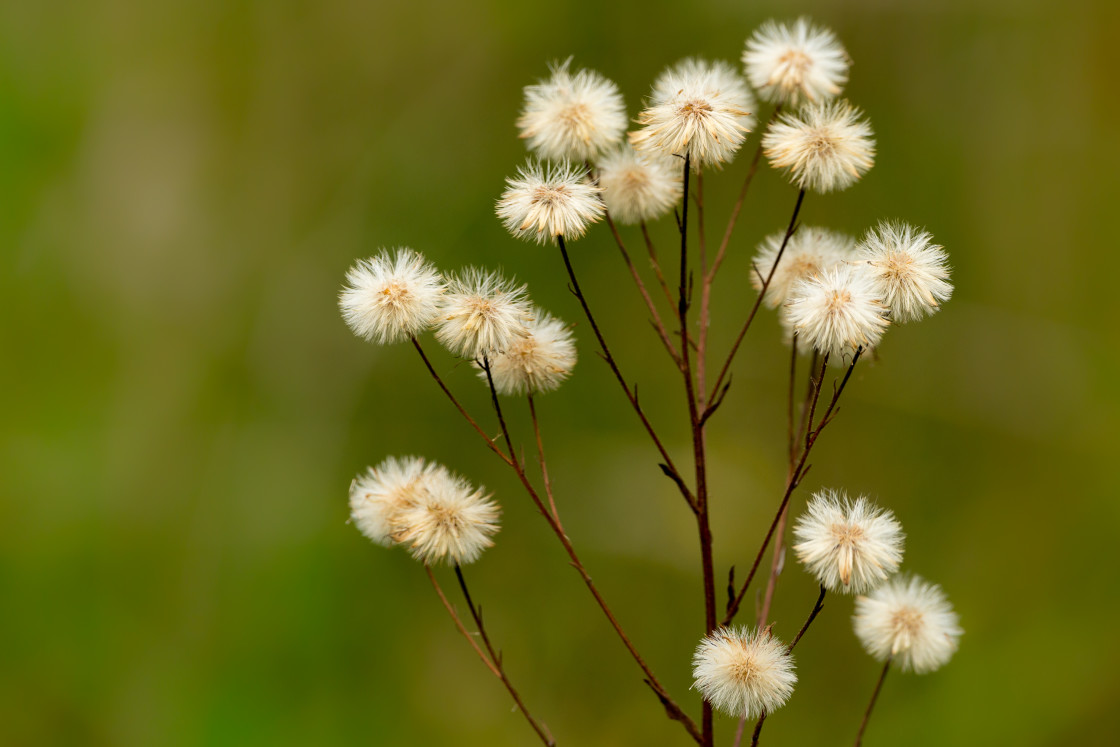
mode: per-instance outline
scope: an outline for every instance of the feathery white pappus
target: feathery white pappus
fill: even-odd
[[[834,364],[842,364],[844,358],[853,355],[860,346],[866,350],[877,345],[889,323],[884,307],[869,275],[861,267],[844,263],[822,273],[796,282],[789,291],[789,297],[783,309],[785,321],[801,341],[823,354],[829,354]]]
[[[435,471],[425,482],[414,503],[401,511],[399,517],[400,529],[392,536],[395,542],[407,546],[413,557],[427,565],[443,561],[456,564],[465,564],[475,561],[483,550],[494,545],[492,537],[499,529],[498,521],[500,509],[481,488],[475,488],[465,479],[442,468]]]
[[[351,483],[349,498],[352,521],[361,533],[378,544],[388,546],[392,544],[392,535],[402,529],[400,518],[402,512],[415,504],[433,474],[443,468],[438,465],[426,463],[424,459],[417,457],[389,457],[375,467],[370,467]]]
[[[587,180],[584,169],[565,162],[544,168],[539,162],[531,161],[519,169],[517,176],[507,178],[507,186],[496,206],[496,213],[510,233],[517,238],[534,240],[539,244],[555,243],[558,235],[570,241],[581,237],[589,225],[600,220],[605,212],[605,206],[600,197],[601,188]]]
[[[818,227],[801,226],[791,236],[781,256],[765,295],[765,302],[774,309],[787,301],[791,287],[798,281],[818,275],[829,270],[851,257],[855,244],[855,240],[845,234]],[[785,231],[780,231],[766,237],[757,248],[751,279],[756,290],[760,290],[777,258],[785,236]]]
[[[831,30],[813,25],[808,18],[802,17],[791,25],[768,20],[748,38],[742,59],[747,77],[762,99],[777,104],[797,106],[805,102],[818,102],[831,99],[840,94],[847,82],[850,60],[845,50]]]
[[[441,274],[418,253],[408,248],[399,248],[392,254],[385,250],[370,258],[358,261],[347,273],[347,284],[340,293],[339,304],[344,320],[356,335],[368,341],[382,344],[396,342],[414,336],[430,327],[439,311],[439,304],[445,287]]]
[[[689,57],[665,71],[655,82],[647,107],[637,119],[642,128],[629,134],[630,141],[637,150],[663,156],[690,156],[692,168],[696,170],[730,161],[755,123],[753,114],[755,102],[743,79],[727,64],[721,61],[709,62]]]
[[[558,161],[563,160],[582,161],[592,159],[620,141],[627,125],[627,117],[624,101],[616,85],[596,72],[584,68],[573,74],[569,71],[570,59],[552,67],[550,78],[524,88],[525,101],[517,126],[530,149],[541,158]]]
[[[919,674],[936,670],[947,662],[956,650],[963,631],[959,626],[959,619],[940,587],[918,577],[897,576],[866,596],[856,597],[853,621],[855,632],[867,652],[879,661],[885,661],[888,657],[904,671],[911,670]]]
[[[800,188],[824,193],[849,187],[871,168],[874,162],[875,144],[871,127],[860,111],[844,100],[807,105],[795,114],[783,114],[771,124],[762,139],[763,150],[774,168],[787,168],[792,181]]]
[[[786,652],[786,646],[766,631],[751,630],[745,627],[725,628],[718,629],[701,641],[693,657],[694,688],[716,708],[734,717],[757,718],[762,712],[771,713],[787,701],[797,680],[792,656]]]
[[[941,246],[934,244],[931,234],[904,223],[882,222],[862,239],[857,250],[857,261],[865,262],[883,300],[890,311],[890,320],[902,323],[918,320],[939,310],[940,304],[950,298],[953,288],[948,280],[950,273],[947,254]]]
[[[833,592],[861,594],[879,585],[897,570],[902,558],[904,536],[901,526],[890,511],[879,508],[863,496],[851,501],[843,491],[823,490],[813,495],[804,514],[797,521],[794,532],[797,543],[792,547],[798,558],[826,589]]]
[[[435,333],[437,340],[457,356],[473,359],[503,351],[527,333],[527,325],[532,316],[525,285],[519,286],[495,272],[487,272],[477,268],[467,268],[458,276],[450,279],[443,300]]]
[[[528,322],[526,335],[517,339],[503,351],[489,358],[490,371],[496,392],[503,395],[537,394],[554,390],[569,376],[577,361],[576,345],[568,325],[540,309],[534,308],[532,321]],[[487,378],[485,370],[480,370],[479,375],[485,382]]]
[[[653,153],[639,153],[628,143],[602,157],[598,164],[598,181],[603,190],[602,197],[612,218],[620,224],[635,224],[656,219],[669,212],[680,201],[682,193],[682,172],[675,159]]]

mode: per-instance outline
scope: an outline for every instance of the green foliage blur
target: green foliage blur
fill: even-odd
[[[924,224],[951,253],[956,294],[940,315],[888,332],[877,361],[858,370],[793,507],[822,485],[871,495],[896,512],[909,534],[904,568],[943,584],[967,631],[955,659],[937,674],[888,676],[866,745],[1108,744],[1120,687],[1120,647],[1116,647],[1117,423],[1116,247],[1118,14],[1114,2],[739,2],[407,3],[288,0],[18,0],[0,5],[0,211],[3,425],[0,429],[0,743],[7,745],[532,745],[534,736],[448,620],[419,566],[403,552],[374,547],[347,524],[347,485],[358,471],[390,454],[425,454],[491,488],[505,509],[497,546],[466,570],[512,677],[561,745],[689,745],[686,734],[666,718],[517,483],[443,400],[407,345],[375,348],[349,334],[335,300],[349,264],[386,246],[413,245],[448,271],[471,264],[499,266],[529,283],[535,301],[577,325],[582,360],[571,382],[539,402],[563,520],[593,575],[665,685],[697,715],[688,659],[704,627],[695,524],[595,351],[554,250],[512,240],[493,216],[493,203],[525,153],[513,126],[523,87],[567,55],[619,82],[634,116],[655,74],[686,54],[737,61],[745,38],[763,19],[808,14],[836,30],[855,62],[847,95],[868,113],[880,144],[877,166],[850,191],[806,199],[803,221],[859,233],[883,217]],[[710,424],[717,568],[749,566],[785,480],[785,348],[767,311],[740,352],[728,401]],[[797,651],[801,683],[789,704],[766,723],[765,744],[849,745],[878,671],[850,634],[851,599],[833,597]],[[683,396],[604,226],[573,245],[573,258],[621,363],[675,454],[688,461]],[[765,167],[756,181],[716,290],[714,350],[726,347],[752,299],[747,264],[755,242],[786,223],[796,191]],[[774,605],[775,633],[789,638],[813,605],[815,586],[790,557]],[[705,179],[708,235],[719,235],[758,136],[751,136],[739,161]],[[487,419],[485,391],[471,370],[432,346],[435,361],[472,411]],[[512,402],[514,437],[528,437],[526,415]],[[671,218],[653,227],[658,242],[671,245]],[[729,745],[734,722],[720,717],[716,737]]]

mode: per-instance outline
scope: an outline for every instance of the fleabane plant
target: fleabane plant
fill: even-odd
[[[637,112],[627,112],[621,90],[612,80],[569,59],[524,88],[520,112],[511,97],[509,114],[530,154],[493,193],[495,216],[510,236],[509,265],[548,264],[575,297],[565,309],[541,309],[511,274],[477,266],[445,271],[413,249],[384,250],[352,265],[338,300],[344,321],[359,338],[376,345],[408,341],[453,414],[471,426],[480,447],[506,465],[589,592],[589,614],[601,614],[620,643],[619,662],[632,661],[636,694],[650,688],[650,717],[660,712],[699,747],[715,747],[720,713],[734,727],[734,745],[761,743],[764,723],[797,697],[798,682],[819,674],[819,653],[795,666],[794,650],[821,615],[827,595],[838,609],[851,605],[854,635],[882,668],[868,703],[854,700],[850,728],[860,744],[889,667],[924,674],[944,666],[960,646],[960,622],[941,587],[901,571],[905,536],[901,520],[885,503],[832,486],[809,493],[801,488],[824,432],[837,420],[840,400],[871,359],[890,364],[888,329],[935,315],[953,296],[948,255],[928,230],[894,219],[853,234],[801,218],[830,193],[851,188],[870,173],[877,154],[870,119],[842,97],[852,62],[834,31],[804,19],[766,22],[745,39],[741,70],[724,60],[693,57],[671,64],[652,81]],[[674,642],[678,670],[692,666],[692,695],[669,690],[596,583],[562,520],[561,508],[571,500],[618,501],[626,495],[572,496],[565,475],[582,463],[550,464],[546,455],[547,407],[570,408],[564,385],[577,372],[578,332],[602,363],[583,364],[580,375],[618,389],[649,442],[651,460],[682,504],[682,520],[696,523],[700,604],[691,613],[682,599],[679,614],[696,616],[699,636]],[[562,723],[555,734],[519,694],[506,661],[521,677],[535,670],[528,651],[498,652],[467,583],[464,565],[481,574],[501,573],[493,554],[501,513],[495,497],[449,467],[418,456],[383,458],[354,477],[349,494],[350,519],[375,545],[403,548],[419,563],[456,628],[508,694],[537,739],[548,746],[566,742]],[[785,481],[770,494],[751,495],[773,518],[757,526],[712,526],[713,501],[739,500],[708,479],[713,459],[708,426],[729,395],[739,348],[755,322],[772,314],[788,349],[775,344],[774,355],[789,372],[788,387],[772,394],[786,403],[786,422],[770,426],[787,440],[786,458],[772,470]],[[638,361],[618,360],[580,280],[579,266],[605,243],[618,248],[620,282],[633,284],[651,324],[656,352]],[[633,370],[645,372],[660,361],[681,378],[683,431],[672,434],[644,410]],[[800,623],[771,619],[787,548],[820,589]],[[760,217],[757,236],[735,231],[757,169],[766,160],[775,171],[758,173],[789,193],[791,213]],[[714,280],[743,267],[723,285],[750,294],[731,339],[713,339]],[[713,213],[704,179],[718,169],[742,184],[722,231],[701,232]],[[747,572],[731,573],[726,601],[719,594],[729,574],[714,563],[716,542],[732,547]],[[488,412],[471,412],[458,390],[481,386]],[[458,607],[443,588],[449,573],[463,598]],[[754,621],[744,621],[746,600],[758,600]],[[632,246],[639,243],[648,262],[634,263]],[[429,354],[428,332],[444,350]],[[470,247],[454,247],[454,254],[470,259]],[[669,446],[690,443],[686,457]],[[446,256],[452,247],[434,247],[433,255]],[[455,458],[473,459],[465,446]],[[869,463],[864,483],[876,480]]]

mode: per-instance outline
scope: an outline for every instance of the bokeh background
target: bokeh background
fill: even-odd
[[[861,368],[794,504],[822,485],[869,493],[896,511],[909,533],[905,567],[943,584],[967,631],[955,660],[932,676],[891,675],[868,733],[868,745],[1111,744],[1120,680],[1116,628],[1117,254],[1117,12],[1112,2],[737,2],[409,3],[273,0],[49,0],[0,4],[0,293],[3,299],[0,452],[0,741],[7,745],[527,745],[534,737],[448,620],[419,568],[405,553],[374,547],[347,524],[346,486],[356,472],[388,455],[418,453],[441,461],[493,489],[506,511],[498,545],[468,572],[514,680],[563,745],[689,744],[662,712],[516,483],[441,398],[408,346],[376,348],[354,338],[339,319],[335,298],[348,265],[384,246],[414,245],[443,267],[499,266],[529,283],[536,301],[574,322],[580,319],[554,252],[508,238],[491,206],[525,152],[513,129],[523,87],[568,55],[618,81],[634,116],[653,76],[689,53],[737,62],[744,39],[763,19],[807,13],[836,30],[855,61],[847,95],[868,112],[879,141],[878,165],[852,190],[806,200],[803,220],[859,233],[884,216],[925,224],[952,254],[957,294],[940,315],[889,332],[877,363]],[[593,574],[664,683],[696,713],[688,662],[703,623],[694,526],[581,325],[578,375],[539,403],[564,521]],[[772,313],[764,315],[738,359],[731,396],[711,425],[718,567],[750,563],[784,480],[784,352]],[[850,634],[850,599],[833,599],[798,650],[802,684],[762,735],[768,744],[850,744],[878,670]],[[574,258],[619,358],[675,453],[687,458],[681,389],[661,355],[608,233],[601,227],[573,246]],[[717,289],[714,345],[726,345],[749,302],[748,257],[759,237],[784,226],[796,192],[774,172],[760,172]],[[791,560],[773,610],[778,635],[791,636],[812,604],[814,585]],[[709,232],[719,232],[746,165],[745,158],[707,180]],[[484,390],[469,370],[436,349],[434,359],[470,408],[486,418]],[[671,219],[654,227],[660,242],[672,241]],[[719,720],[720,743],[730,744],[732,721]],[[527,436],[524,413],[515,412],[515,434]]]

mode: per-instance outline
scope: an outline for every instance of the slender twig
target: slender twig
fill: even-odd
[[[702,578],[705,607],[705,634],[710,634],[716,627],[716,608],[712,541],[707,502],[705,451],[702,426],[695,394],[688,337],[688,312],[690,305],[690,290],[688,280],[688,240],[689,186],[691,168],[690,153],[686,152],[683,168],[683,197],[680,224],[680,260],[678,294],[678,309],[681,325],[681,346],[680,350],[681,370],[684,381],[692,436],[696,484],[695,507],[701,552]],[[702,733],[705,747],[711,747],[714,742],[713,717],[711,705],[704,699],[702,706]]]
[[[629,255],[622,238],[609,213],[606,216],[606,221],[634,281],[644,301],[651,316],[651,321],[663,344],[676,365],[680,367],[680,360],[658,311]]]
[[[545,745],[552,747],[556,744],[554,739],[545,726],[531,715],[519,694],[512,684],[504,668],[502,657],[492,644],[484,626],[480,608],[475,606],[467,587],[460,566],[456,563],[455,571],[460,587],[478,632],[478,637],[482,640],[488,655],[483,655],[474,638],[466,629],[454,608],[448,601],[429,566],[425,565],[427,573],[441,600],[461,632],[494,674],[504,685],[517,707]]]
[[[760,141],[753,157],[737,200],[733,208],[722,240],[706,280],[709,285],[721,266],[723,260],[749,188],[757,169],[763,149]],[[772,113],[767,125],[775,119],[781,110],[780,103]]]
[[[799,193],[788,227],[778,252],[767,276],[760,289],[746,321],[740,330],[733,344],[717,378],[711,394],[708,399],[709,405],[727,374],[731,364],[745,336],[751,325],[764,298],[788,243],[796,228],[796,223],[806,191],[802,189]]]
[[[678,486],[689,505],[694,507],[695,499],[680,476],[680,473],[646,416],[639,403],[636,393],[625,380],[604,338],[583,294],[571,264],[563,236],[557,236],[558,243],[565,266],[568,273],[572,291],[579,301],[600,346],[602,356],[607,363],[623,390],[632,407],[639,417],[645,429],[654,443],[670,476]]]
[[[889,656],[883,667],[859,728],[855,742],[853,747],[860,747],[865,730],[875,704],[878,697],[891,664],[891,659]]]
[[[649,233],[647,225],[643,220],[640,224],[641,231],[646,244],[651,266],[669,305],[672,310],[679,323],[679,313],[660,265],[655,246]]]
[[[519,472],[524,470],[519,463],[501,407],[494,383],[492,375],[491,365],[487,356],[484,354],[481,361],[480,366],[485,373],[491,395],[492,405],[499,422],[502,434],[507,446],[513,465]]]
[[[787,654],[791,653],[804,634],[823,608],[823,604],[826,593],[826,588],[821,584],[819,595],[807,619],[799,631],[786,649]]]
[[[563,532],[563,528],[555,502],[548,470],[533,393],[530,391],[527,396],[531,419],[533,425],[535,440],[537,445],[541,474],[546,495],[555,524]]]
[[[759,718],[752,734],[751,747],[757,747],[762,728],[767,716],[766,712],[763,712]]]
[[[815,428],[810,432],[796,468],[787,484],[783,498],[747,577],[735,598],[729,603],[727,612],[721,624],[726,626],[731,623],[757,571],[765,550],[774,534],[780,519],[794,491],[807,471],[806,462],[822,431],[831,421],[840,398],[862,353],[863,347],[858,347],[839,386],[835,389],[829,405]],[[823,381],[823,373],[827,366],[829,357],[826,353],[822,362],[822,373],[815,388],[813,403],[819,398]]]
[[[410,337],[411,341],[424,363],[428,371],[451,402],[466,420],[486,442],[489,448],[497,454],[503,461],[512,466],[514,461],[511,456],[506,454],[467,412],[451,392],[436,371],[424,352],[419,342],[415,337]]]
[[[546,507],[520,461],[508,457],[502,452],[459,404],[429,363],[429,370],[462,415],[471,423],[487,442],[491,449],[496,453],[513,469],[522,485],[535,505],[563,546],[572,566],[578,573],[627,650],[643,672],[644,680],[658,698],[670,719],[679,721],[696,743],[701,743],[701,734],[695,723],[669,695],[634,646],[596,586],[558,520]],[[488,378],[493,402],[497,399],[492,378]]]

